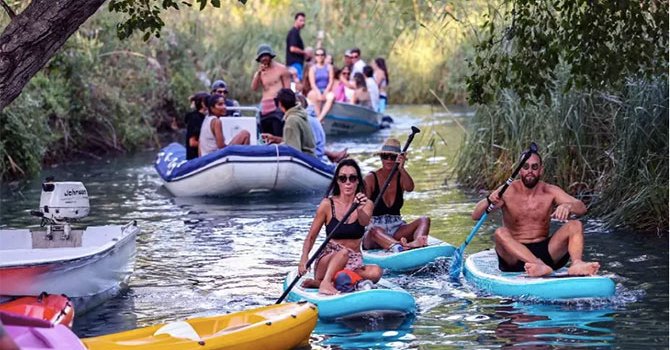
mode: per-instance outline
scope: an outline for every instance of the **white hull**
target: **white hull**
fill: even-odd
[[[165,183],[165,187],[175,196],[232,196],[255,192],[271,191],[282,192],[318,192],[326,190],[332,178],[332,174],[316,168],[297,158],[289,156],[278,156],[268,157],[231,155],[217,160],[200,169]]]
[[[73,298],[86,298],[120,288],[127,283],[134,268],[136,237],[140,230],[136,225],[88,227],[83,233],[80,247],[32,249],[31,231],[27,230],[0,230],[0,237],[4,244],[0,248],[0,295],[16,296],[25,295],[38,295],[44,291],[53,294],[64,294]],[[55,233],[54,240],[60,240],[60,233]]]

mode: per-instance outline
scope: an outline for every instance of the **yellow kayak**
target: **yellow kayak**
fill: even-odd
[[[83,343],[91,350],[118,349],[181,349],[215,350],[228,349],[250,349],[279,350],[291,349],[307,342],[317,322],[318,314],[316,306],[306,302],[273,305],[219,316],[196,318],[143,328],[97,337],[82,339]]]

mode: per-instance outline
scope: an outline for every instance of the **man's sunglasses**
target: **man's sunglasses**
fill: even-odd
[[[539,170],[540,166],[540,164],[539,163],[535,163],[531,165],[532,164],[525,163],[524,164],[522,167],[523,170],[527,170],[531,169],[534,171],[535,171]]]
[[[229,92],[226,90],[216,90],[215,92],[218,94],[225,94]]]
[[[395,161],[397,159],[397,155],[395,154],[387,153],[383,153],[379,155],[382,160],[391,160]]]
[[[349,182],[354,183],[358,182],[358,176],[356,175],[352,174],[347,177],[347,175],[339,175],[337,178],[340,183],[346,183],[348,178]]]

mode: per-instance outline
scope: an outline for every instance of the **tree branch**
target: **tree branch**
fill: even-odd
[[[10,17],[10,20],[13,20],[16,16],[16,14],[11,8],[4,0],[0,0],[0,4]]]

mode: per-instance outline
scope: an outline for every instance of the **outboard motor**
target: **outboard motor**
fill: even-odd
[[[70,223],[82,218],[88,216],[90,208],[87,190],[81,182],[53,182],[53,178],[47,178],[42,187],[39,211],[31,211],[31,214],[42,218],[42,226],[47,226],[47,239],[53,239],[53,231],[63,231],[62,239],[69,239],[71,231]]]

